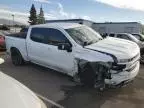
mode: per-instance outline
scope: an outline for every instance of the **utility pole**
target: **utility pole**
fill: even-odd
[[[15,31],[16,33],[16,28],[14,26],[14,14],[12,14],[13,20],[13,28]]]

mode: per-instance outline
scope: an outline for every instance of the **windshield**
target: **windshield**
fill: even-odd
[[[144,41],[144,35],[140,34],[131,34],[136,37],[134,38],[136,38],[141,41]]]
[[[103,38],[99,35],[101,34],[99,34],[90,28],[85,26],[81,26],[79,27],[67,29],[65,29],[68,33],[78,44],[83,45],[89,45],[94,43],[102,39]]]

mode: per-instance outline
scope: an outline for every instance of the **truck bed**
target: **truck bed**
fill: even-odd
[[[10,54],[11,51],[9,50],[13,47],[16,48],[21,52],[22,56],[25,60],[27,59],[27,55],[26,44],[26,38],[25,34],[27,33],[17,33],[13,34],[10,34],[7,36],[5,38],[7,53]]]
[[[8,34],[8,36],[13,37],[19,38],[26,39],[27,33],[25,32],[20,32],[18,33]]]

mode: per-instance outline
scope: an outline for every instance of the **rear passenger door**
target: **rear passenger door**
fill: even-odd
[[[45,41],[46,31],[44,28],[33,28],[32,27],[31,32],[29,39],[30,38],[29,40],[28,38],[27,45],[28,56],[30,60],[31,61],[38,64],[45,65],[46,65],[45,61],[49,60],[47,59],[48,55],[48,47],[46,43],[45,45]]]

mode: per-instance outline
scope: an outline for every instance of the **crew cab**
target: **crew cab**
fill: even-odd
[[[97,83],[102,82],[105,84],[115,85],[124,84],[134,79],[139,71],[139,66],[140,50],[137,44],[133,42],[126,40],[109,37],[104,39],[96,32],[90,28],[86,26],[78,24],[68,23],[53,23],[49,24],[35,25],[29,27],[28,32],[23,32],[16,34],[12,34],[6,37],[6,45],[7,51],[11,56],[13,64],[20,65],[24,63],[24,61],[29,61],[33,63],[59,71],[71,76],[75,79],[80,79],[81,82],[85,84],[91,84],[95,86]]]

